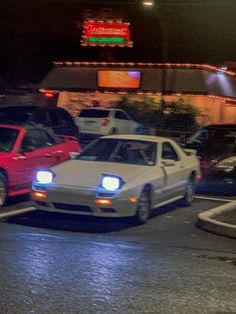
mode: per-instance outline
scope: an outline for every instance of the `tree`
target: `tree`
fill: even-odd
[[[128,96],[124,96],[113,105],[116,107],[122,109],[129,113],[132,116],[140,123],[147,127],[152,127],[159,128],[161,124],[161,109],[160,104],[154,97],[144,96],[138,100]],[[163,128],[167,130],[194,130],[198,126],[197,119],[201,114],[200,110],[194,106],[188,103],[186,103],[181,98],[176,101],[169,102],[165,102],[163,118],[164,119]]]

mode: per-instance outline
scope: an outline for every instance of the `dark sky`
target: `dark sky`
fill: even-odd
[[[159,5],[152,9],[144,8],[139,0],[114,1],[78,0],[0,0],[0,74],[7,82],[31,82],[36,83],[42,79],[52,65],[52,61],[65,60],[99,61],[107,60],[107,56],[118,61],[139,61],[162,62],[162,32],[160,26],[160,19],[166,28],[168,23],[168,62],[188,62],[199,63],[222,64],[226,61],[236,61],[236,0],[158,0]],[[90,9],[96,18],[103,8],[109,8],[113,10],[114,14],[120,16],[131,23],[131,36],[134,43],[134,48],[86,48],[80,46],[82,20],[85,12]]]

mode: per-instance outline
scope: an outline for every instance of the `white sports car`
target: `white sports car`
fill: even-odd
[[[72,159],[49,169],[42,169],[37,172],[37,177],[32,186],[32,197],[39,210],[108,217],[120,217],[133,216],[138,223],[145,223],[150,214],[150,210],[182,198],[188,205],[192,202],[194,195],[194,184],[200,172],[199,162],[194,150],[184,150],[175,142],[169,138],[140,135],[112,135],[99,138],[86,147],[83,152]]]

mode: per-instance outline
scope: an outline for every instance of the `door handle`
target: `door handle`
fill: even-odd
[[[53,156],[49,153],[45,153],[47,154],[44,156],[48,157],[52,157]]]

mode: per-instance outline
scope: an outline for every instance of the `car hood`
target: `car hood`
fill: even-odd
[[[106,174],[115,175],[120,177],[126,182],[131,180],[135,177],[147,171],[148,166],[144,166],[125,164],[112,163],[89,161],[75,160],[71,160],[63,163],[52,168],[52,169],[55,174],[54,183],[58,185],[75,185],[83,187],[92,187],[98,185],[102,174]]]

